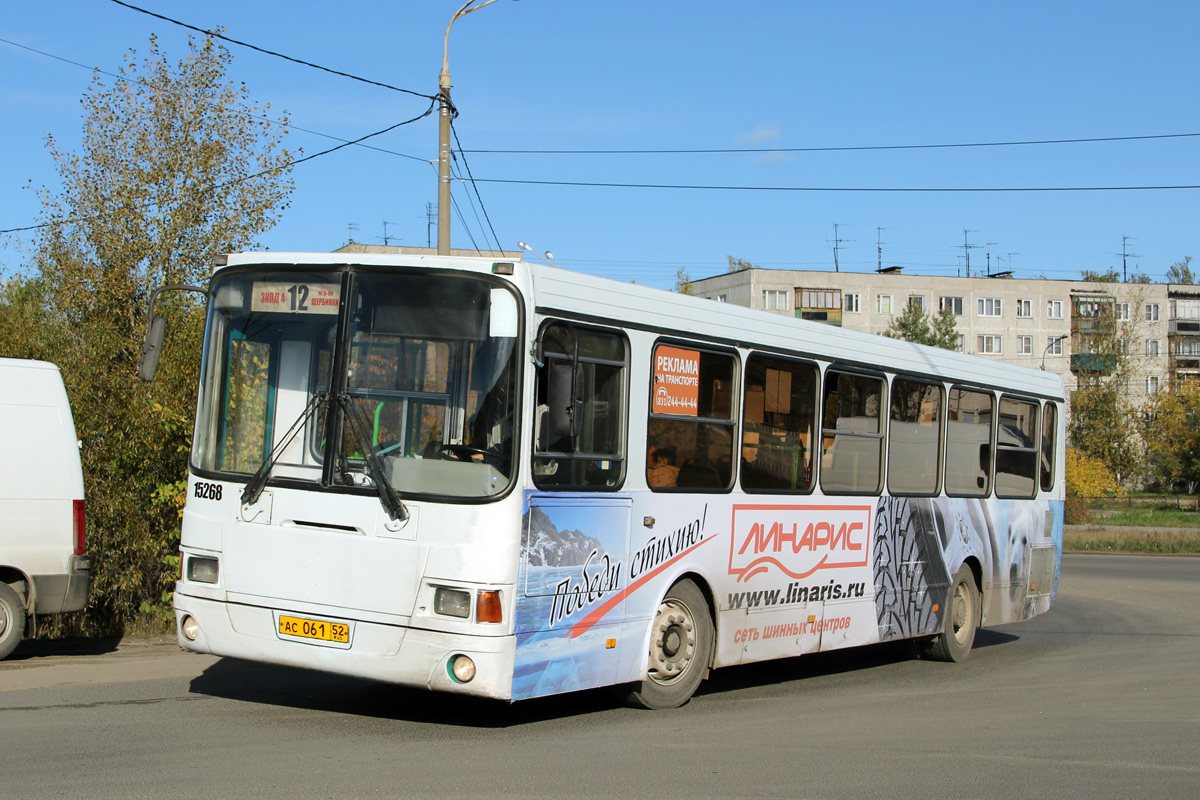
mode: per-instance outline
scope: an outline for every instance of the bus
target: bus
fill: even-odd
[[[220,257],[207,287],[207,321],[174,603],[180,645],[189,650],[510,701],[607,686],[632,705],[666,709],[686,703],[713,668],[910,638],[929,657],[957,662],[968,657],[977,627],[1020,621],[1050,609],[1057,589],[1063,534],[1065,388],[1052,373],[512,259],[388,254],[239,253]],[[157,358],[164,323],[152,313],[146,352]]]

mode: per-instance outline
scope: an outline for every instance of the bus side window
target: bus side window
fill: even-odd
[[[681,488],[720,491],[730,488],[733,476],[735,385],[735,359],[731,355],[659,343],[654,349],[646,471],[647,484],[653,489]]]
[[[871,376],[827,370],[825,378],[822,442],[821,489],[829,493],[878,493],[881,488],[883,444],[882,407],[885,385],[882,379]]]
[[[808,492],[812,487],[812,458],[816,410],[816,400],[819,381],[817,365],[754,354],[747,359],[744,387],[743,432],[741,454],[741,486],[748,491]]]
[[[1054,488],[1057,422],[1057,406],[1051,402],[1047,402],[1044,407],[1041,443],[1041,471],[1040,482],[1042,491],[1049,491]]]
[[[891,493],[898,495],[931,495],[937,493],[939,485],[942,421],[944,390],[941,385],[916,381],[897,377],[892,384],[890,421],[888,437],[888,486]]]
[[[1032,498],[1036,493],[1038,481],[1037,418],[1038,404],[1003,396],[1000,401],[998,435],[996,454],[996,497],[1019,498]]]
[[[990,493],[990,470],[992,447],[992,420],[994,412],[994,400],[991,393],[960,388],[951,388],[948,399],[945,474],[945,486],[948,496],[985,497]]]
[[[539,341],[542,363],[536,375],[533,421],[533,450],[532,471],[535,484],[543,490],[591,489],[612,490],[619,488],[624,478],[627,359],[627,347],[624,337],[616,332],[577,326],[571,323],[552,321],[543,326]]]

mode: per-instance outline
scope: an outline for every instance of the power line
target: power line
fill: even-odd
[[[452,118],[450,124],[451,131],[460,154],[469,179],[472,187],[479,202],[480,209],[483,213],[484,217],[487,221],[488,228],[491,230],[492,237],[498,251],[503,251],[503,250],[482,200],[476,183],[472,174],[456,130]]]
[[[651,155],[805,153],[968,148],[1094,143],[1153,140],[1200,137],[1200,132],[1188,133],[1101,137],[1013,141],[890,145],[801,147],[797,148],[726,148],[688,149],[536,150],[471,150],[466,152],[485,154],[549,155]]]
[[[561,181],[491,178],[476,178],[476,182],[552,186],[569,186],[591,188],[665,189],[680,190],[749,191],[854,193],[979,193],[1135,191],[1178,190],[1200,189],[1200,185],[1087,186],[1045,187],[818,187],[784,186],[693,185],[681,184],[644,184],[601,182]]]
[[[119,0],[109,1],[126,8],[172,24],[264,54],[282,59],[294,63],[367,84],[432,100],[437,98],[434,96],[368,79],[299,59],[226,36],[216,31],[203,29],[163,15],[147,10]]]
[[[6,39],[0,37],[0,42],[21,49],[55,60],[85,69],[91,72],[104,75],[125,83],[130,83],[130,79],[116,73],[92,66]],[[265,122],[272,125],[340,142],[349,141],[340,137],[296,125],[290,122],[284,122],[246,110],[237,113],[244,118]],[[368,144],[363,144],[359,141],[356,145],[370,150],[428,164],[429,159],[411,155]],[[145,86],[149,85],[143,78],[137,78],[133,81]]]
[[[257,173],[207,187],[203,191],[214,191],[223,189],[301,164],[332,153],[349,146],[358,144],[368,139],[384,134],[404,125],[410,124],[430,115],[436,106],[437,98],[431,98],[430,104],[424,112],[416,117],[374,132],[350,141],[346,141],[334,147],[291,161],[285,165],[261,171]],[[84,217],[76,217],[28,226],[0,230],[0,234],[7,234],[24,232],[56,226],[90,221],[103,218],[108,214],[102,213]],[[154,202],[146,202],[141,205],[142,209],[151,207]]]

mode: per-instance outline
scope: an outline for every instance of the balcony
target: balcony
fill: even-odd
[[[1111,372],[1116,368],[1117,358],[1115,354],[1076,353],[1070,356],[1070,368],[1073,373],[1103,374]]]

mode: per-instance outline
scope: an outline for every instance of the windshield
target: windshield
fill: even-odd
[[[193,459],[198,470],[250,476],[263,467],[268,482],[285,479],[329,486],[375,487],[384,480],[402,496],[428,495],[486,499],[506,491],[514,472],[514,429],[519,319],[517,296],[502,284],[476,276],[445,273],[383,273],[260,270],[219,275],[214,281],[205,347],[202,388]]]

